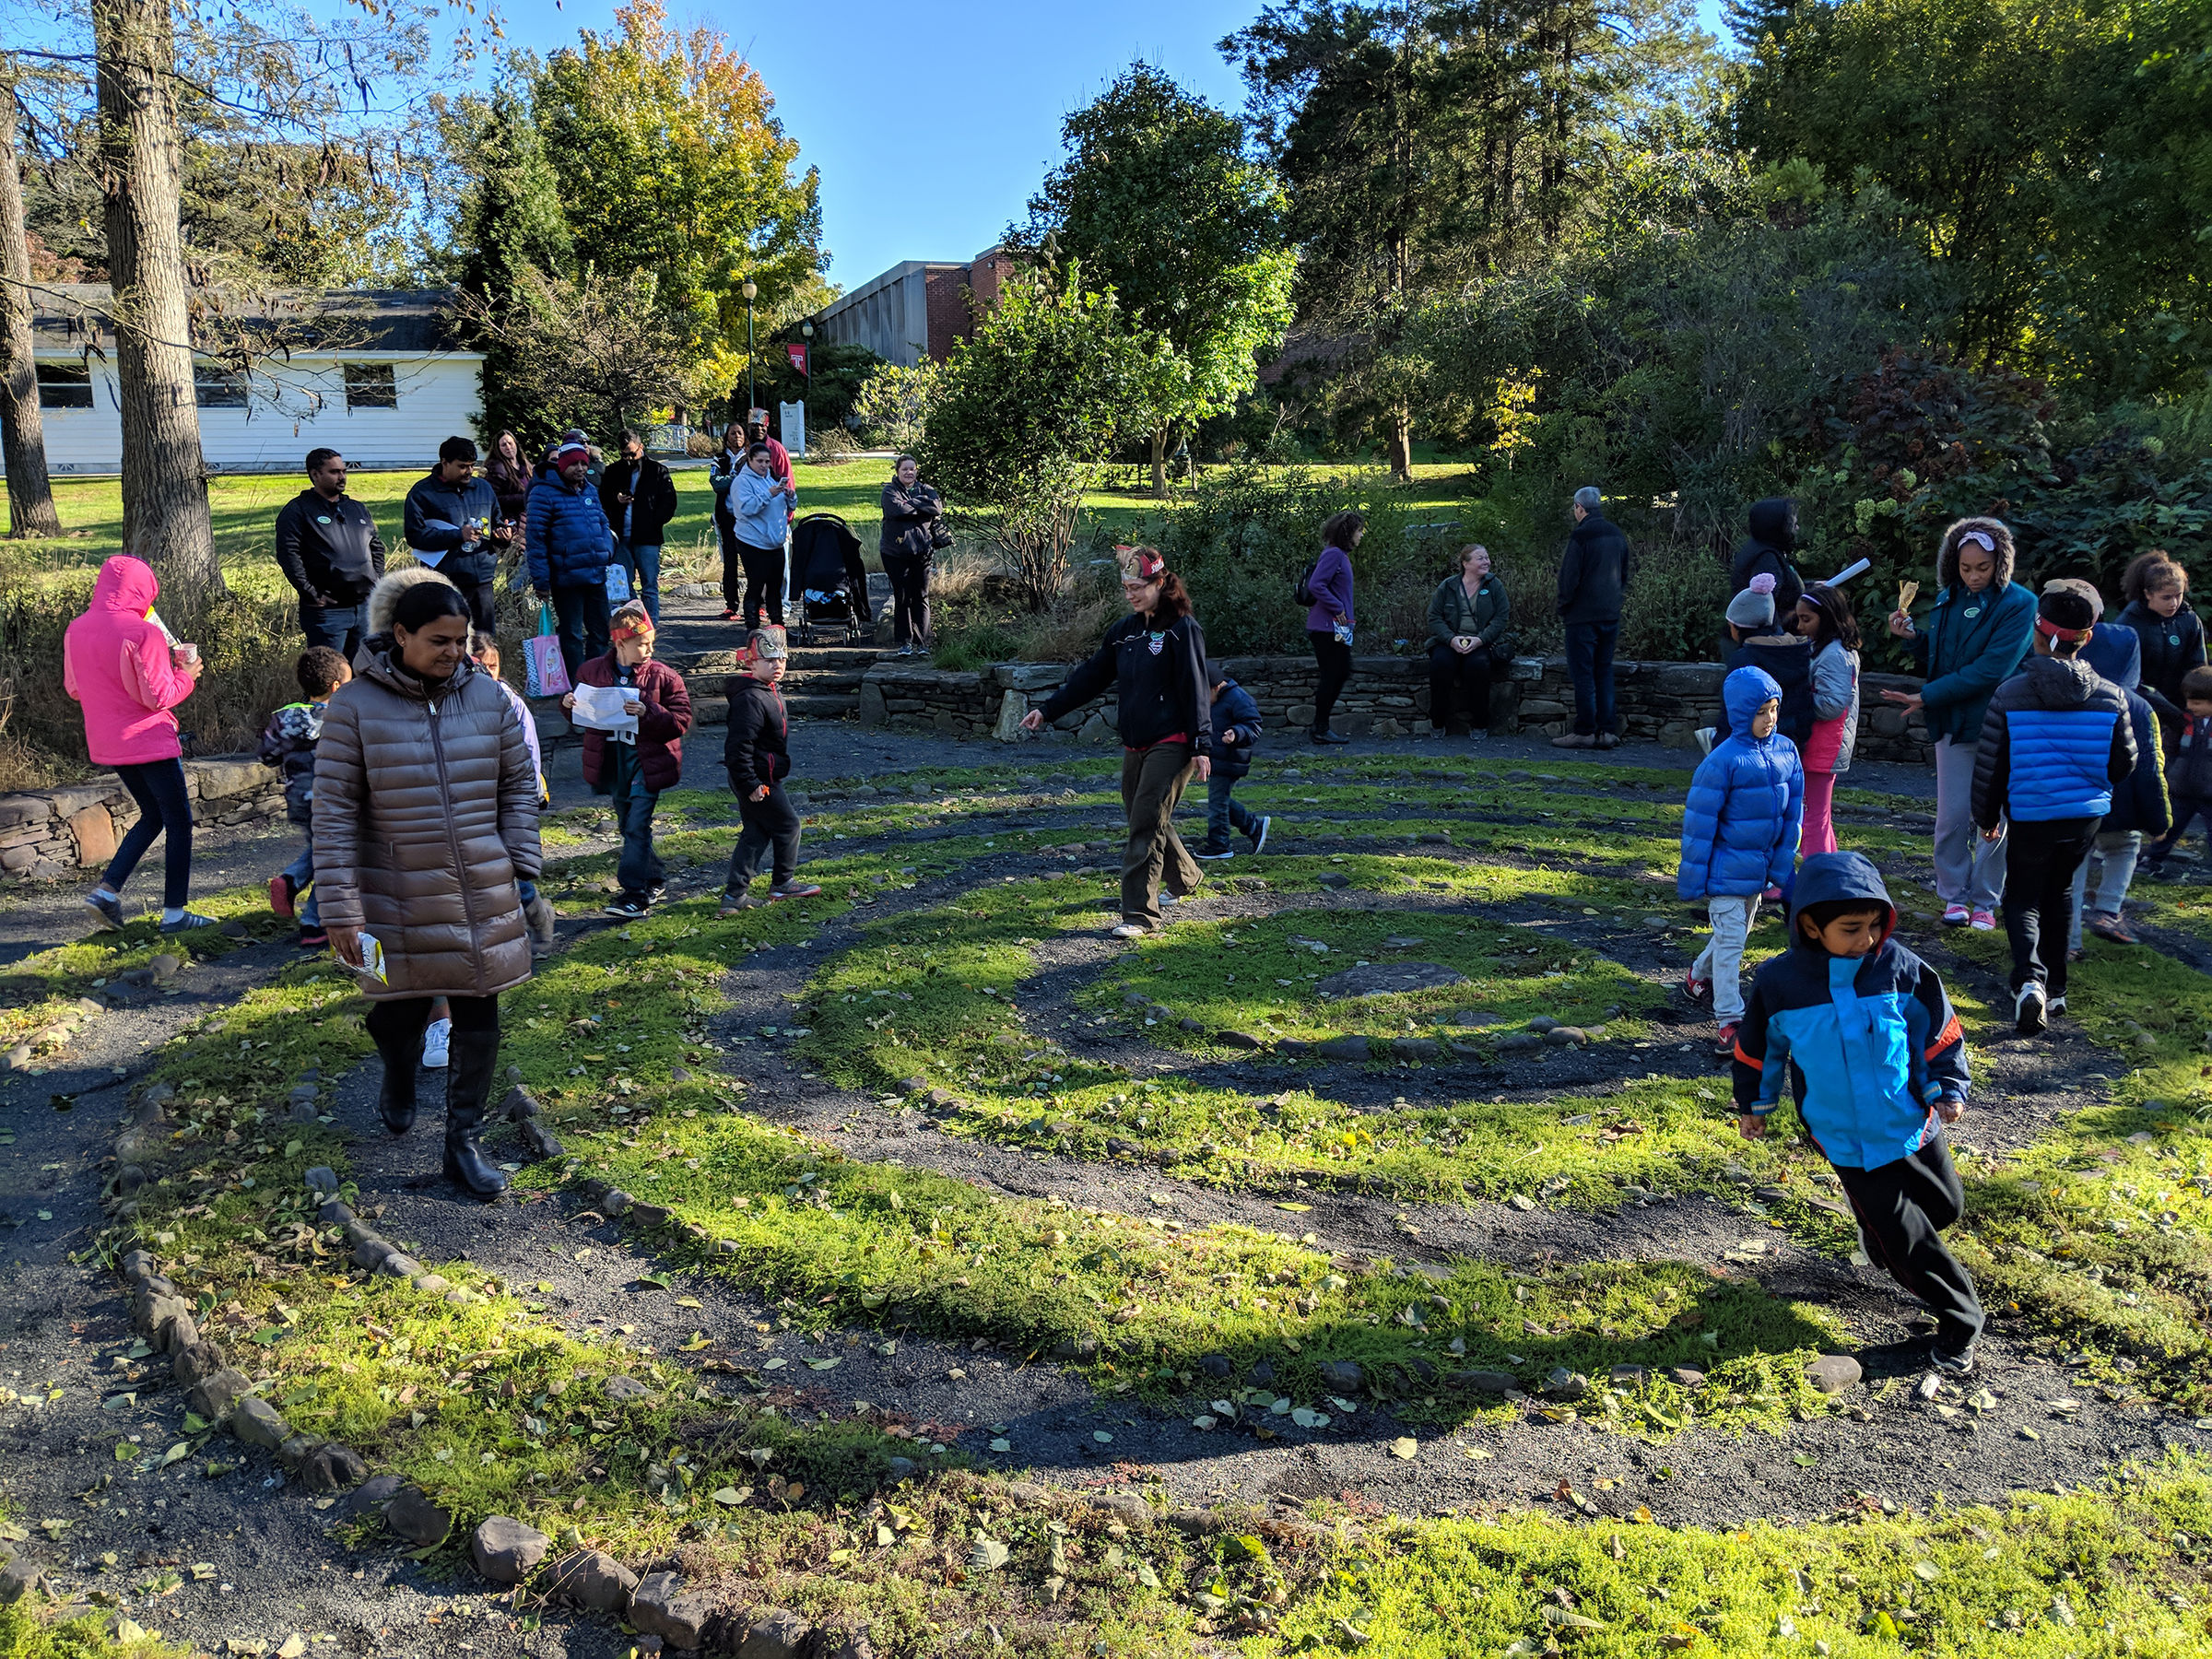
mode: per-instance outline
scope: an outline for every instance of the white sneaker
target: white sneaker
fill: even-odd
[[[1122,939],[1134,939],[1147,936],[1150,931],[1147,927],[1142,924],[1129,922],[1124,922],[1111,929],[1111,936]]]
[[[1163,891],[1159,896],[1159,904],[1164,908],[1173,906],[1182,901],[1180,897],[1171,892]]]
[[[448,1065],[451,1026],[450,1018],[432,1020],[426,1029],[423,1046],[422,1064],[426,1068],[443,1069]]]
[[[2044,989],[2040,983],[2031,981],[2023,984],[2016,994],[2016,1030],[2018,1034],[2030,1035],[2041,1032],[2047,1027],[2047,1010]]]

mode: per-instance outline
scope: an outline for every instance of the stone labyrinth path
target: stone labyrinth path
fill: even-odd
[[[1878,863],[1967,1021],[1976,1094],[1956,1137],[1971,1212],[1954,1236],[1994,1314],[1977,1379],[1935,1387],[1915,1362],[1919,1308],[1863,1265],[1835,1182],[1785,1108],[1766,1142],[1738,1139],[1710,1025],[1677,990],[1703,920],[1672,897],[1684,774],[1563,763],[1542,771],[1451,759],[1279,762],[1246,790],[1277,822],[1268,855],[1222,865],[1154,939],[1112,941],[1119,804],[1105,765],[1085,759],[817,785],[806,805],[813,902],[714,917],[735,816],[726,796],[664,796],[676,891],[649,920],[615,928],[594,915],[614,857],[604,812],[558,813],[547,827],[563,948],[505,1006],[512,1199],[478,1209],[437,1181],[436,1111],[400,1140],[377,1125],[360,1002],[328,963],[290,960],[245,892],[213,906],[239,924],[199,961],[167,958],[143,928],[17,964],[0,1036],[31,1056],[6,1087],[12,1334],[0,1356],[7,1582],[86,1617],[85,1635],[299,1659],[306,1652],[928,1653],[2203,1653],[2212,1642],[2203,1562],[2212,1530],[2212,1156],[2204,1119],[2212,927],[2194,887],[2156,892],[2139,949],[2093,943],[2053,1033],[2020,1041],[2001,1019],[2001,939],[1936,928],[1923,804],[1844,791],[1841,837]]]

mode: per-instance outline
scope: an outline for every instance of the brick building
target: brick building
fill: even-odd
[[[895,266],[835,300],[816,317],[817,338],[826,343],[859,343],[891,362],[911,368],[924,358],[939,361],[948,356],[955,342],[971,333],[977,309],[991,306],[1013,261],[995,245],[965,263],[908,261]]]

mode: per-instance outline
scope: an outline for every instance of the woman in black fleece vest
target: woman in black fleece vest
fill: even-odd
[[[1213,750],[1210,690],[1205,672],[1206,646],[1182,582],[1152,547],[1133,548],[1124,570],[1124,589],[1133,614],[1109,629],[1098,652],[1075,668],[1059,689],[1021,723],[1030,732],[1058,719],[1114,686],[1118,690],[1120,733],[1124,750],[1122,787],[1128,824],[1122,878],[1122,919],[1112,933],[1131,939],[1163,926],[1160,892],[1163,882],[1173,898],[1189,897],[1202,874],[1174,829],[1173,815],[1188,782],[1208,778]]]

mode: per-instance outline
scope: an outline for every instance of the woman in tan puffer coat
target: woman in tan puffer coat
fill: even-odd
[[[453,1015],[443,1171],[447,1179],[477,1199],[494,1199],[508,1182],[477,1146],[500,1042],[497,995],[528,979],[532,962],[516,879],[540,874],[537,778],[525,739],[506,696],[468,659],[468,605],[448,582],[413,578],[371,596],[371,621],[389,618],[389,634],[372,634],[367,667],[330,700],[317,752],[313,804],[317,884],[334,950],[344,965],[361,968],[364,932],[383,947],[385,982],[363,975],[360,987],[372,1004],[367,1025],[385,1065],[379,1112],[395,1135],[415,1122],[417,1062],[433,998],[448,998]]]

